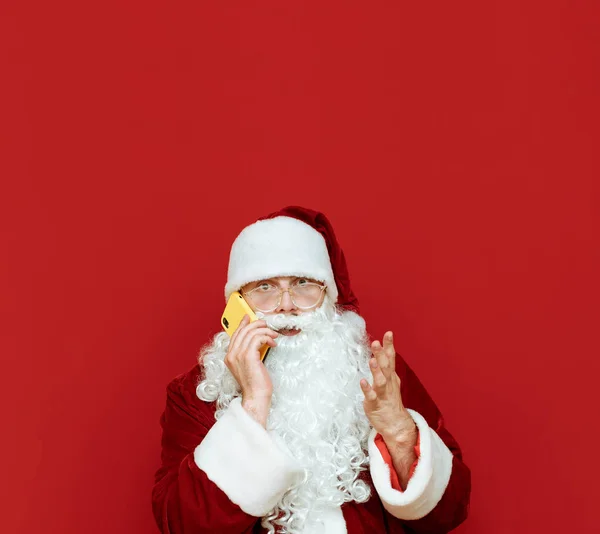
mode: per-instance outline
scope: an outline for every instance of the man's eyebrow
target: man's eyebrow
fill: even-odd
[[[252,282],[250,283],[253,284],[258,284],[256,285],[266,282],[273,282],[274,280],[274,278],[269,278],[267,279],[263,279]]]
[[[250,283],[255,284],[259,284],[264,282],[268,282],[275,283],[275,279],[279,277],[274,277],[272,278],[263,279],[253,282]],[[310,279],[309,277],[303,276],[291,276],[286,278],[291,278],[292,280],[305,279]]]

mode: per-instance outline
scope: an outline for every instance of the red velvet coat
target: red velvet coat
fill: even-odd
[[[203,402],[195,395],[201,369],[196,365],[189,371],[177,377],[168,385],[166,407],[161,418],[162,434],[162,464],[156,473],[152,497],[153,513],[162,534],[246,534],[267,532],[260,526],[260,518],[246,512],[237,504],[199,467],[195,451],[215,424],[214,403]],[[442,534],[448,532],[465,520],[468,512],[470,492],[470,471],[463,462],[460,447],[445,427],[442,415],[414,373],[401,357],[397,356],[396,370],[402,382],[402,395],[405,406],[417,413],[413,417],[422,416],[419,423],[421,455],[425,454],[422,447],[431,434],[431,448],[443,452],[434,454],[431,466],[421,457],[418,462],[426,464],[412,479],[420,476],[429,499],[420,509],[428,512],[418,519],[398,518],[420,516],[414,504],[396,507],[388,505],[395,498],[402,498],[402,494],[384,486],[385,473],[378,476],[373,473],[376,452],[370,448],[371,470],[363,473],[363,478],[371,487],[372,495],[366,503],[346,502],[341,509],[346,527],[335,528],[337,533],[345,531],[349,534],[370,533]],[[260,492],[258,481],[256,490]],[[412,491],[408,486],[406,492]]]

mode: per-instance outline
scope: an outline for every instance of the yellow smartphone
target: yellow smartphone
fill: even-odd
[[[245,314],[249,316],[251,323],[259,319],[239,291],[234,291],[229,298],[221,318],[221,325],[230,338],[238,327]],[[261,348],[259,351],[261,362],[267,355],[271,347],[265,344]]]

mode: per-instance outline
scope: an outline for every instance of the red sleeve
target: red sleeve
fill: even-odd
[[[202,401],[196,396],[195,389],[199,371],[184,374],[172,381],[167,388],[166,406],[161,418],[162,434],[161,466],[156,473],[152,496],[152,506],[155,519],[160,531],[164,534],[177,534],[218,532],[222,534],[244,534],[252,532],[253,527],[259,518],[247,514],[218,488],[195,463],[193,455],[195,449],[214,423],[214,410],[211,405]]]
[[[402,492],[397,473],[394,468],[392,458],[383,438],[380,434],[377,434],[374,441],[385,462],[389,467],[392,488],[398,491]],[[416,459],[413,463],[409,471],[409,481],[412,476],[417,465],[420,454],[420,434],[417,438],[417,443],[414,448]]]
[[[452,453],[452,470],[450,479],[442,497],[433,510],[424,517],[417,520],[400,520],[388,514],[391,522],[400,522],[402,528],[407,527],[416,534],[428,534],[432,532],[448,532],[460,525],[468,517],[471,487],[471,475],[470,470],[463,460],[462,452],[458,443],[446,427],[443,416],[433,400],[414,372],[401,356],[397,354],[396,359],[396,370],[401,380],[401,389],[403,404],[419,413]]]

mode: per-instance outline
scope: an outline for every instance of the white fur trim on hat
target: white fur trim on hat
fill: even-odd
[[[264,279],[281,276],[303,276],[324,282],[327,286],[327,291],[334,304],[337,300],[338,293],[326,244],[324,237],[310,225],[292,217],[281,216],[270,219],[257,221],[243,229],[234,242],[230,253],[227,282],[225,288],[226,301],[232,293],[248,283]]]

